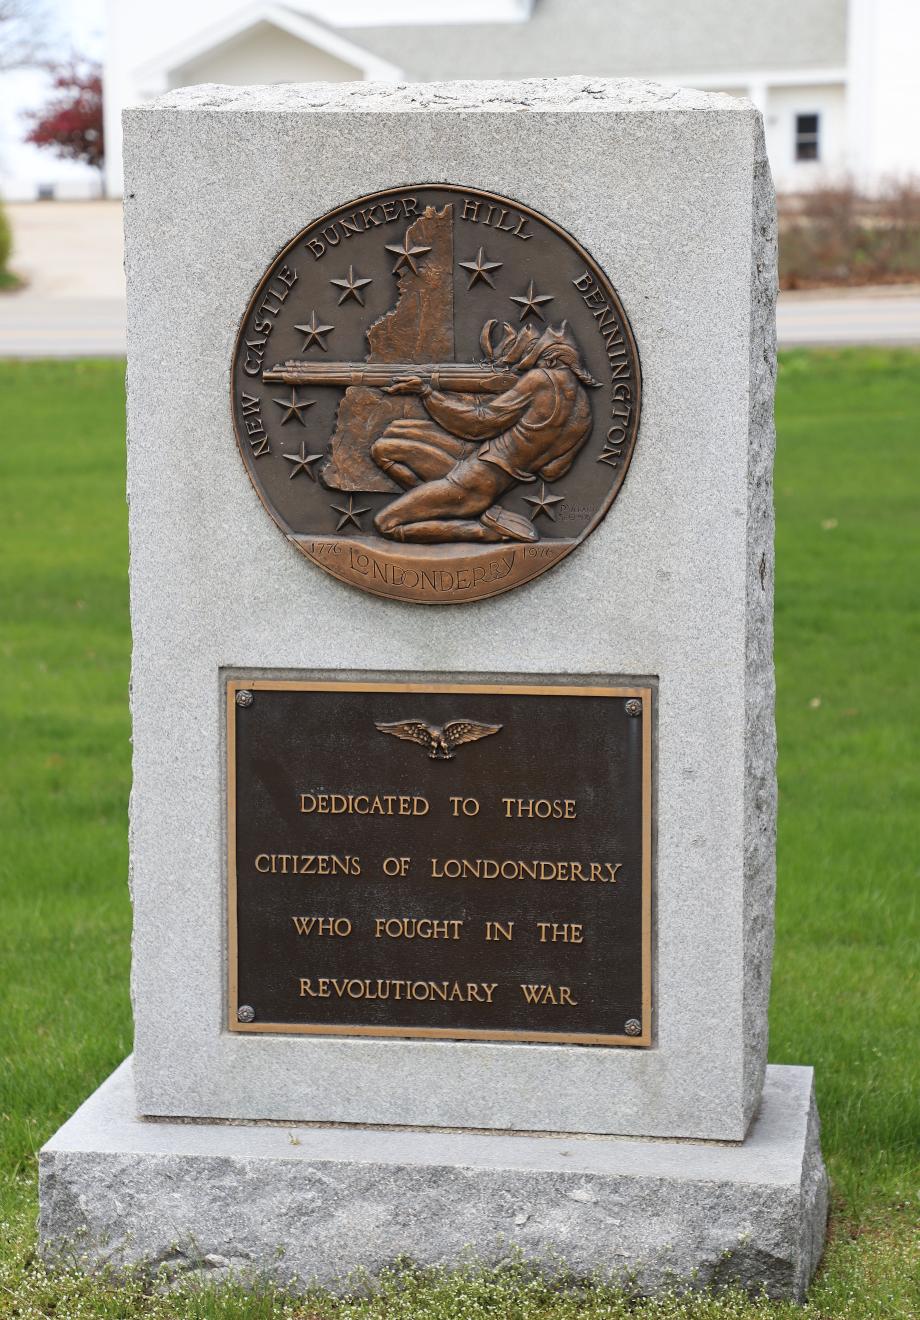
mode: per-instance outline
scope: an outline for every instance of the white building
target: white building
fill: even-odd
[[[793,191],[848,172],[869,189],[888,176],[920,173],[920,0],[283,0],[160,0],[152,6],[132,0],[107,0],[106,108],[107,188],[111,196],[121,194],[121,109],[174,87],[202,82],[245,83],[364,79],[402,81],[469,78],[515,78],[547,74],[644,77],[749,96],[765,115],[768,148],[778,188]]]

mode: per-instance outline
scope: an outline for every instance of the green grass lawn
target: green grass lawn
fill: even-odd
[[[831,1243],[805,1312],[815,1320],[920,1316],[917,1251],[920,1091],[917,1061],[916,901],[920,780],[915,748],[920,709],[920,517],[920,353],[848,350],[783,356],[778,397],[777,677],[781,792],[777,942],[771,1024],[771,1059],[815,1065],[826,1155],[835,1188]],[[232,1292],[180,1297],[149,1294],[142,1279],[117,1287],[44,1272],[34,1259],[35,1152],[131,1048],[126,812],[130,780],[126,520],[123,490],[123,366],[105,362],[6,364],[0,363],[4,439],[0,445],[0,658],[0,775],[0,1316],[278,1316],[434,1320],[473,1317],[532,1320],[631,1316],[694,1320],[792,1316],[797,1309],[731,1297],[634,1303],[603,1288],[577,1294],[554,1291],[518,1272],[397,1278],[372,1300],[245,1298]]]

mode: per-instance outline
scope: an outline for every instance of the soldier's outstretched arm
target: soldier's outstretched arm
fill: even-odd
[[[529,390],[520,382],[496,397],[448,393],[429,389],[420,394],[424,405],[432,417],[453,434],[472,440],[486,440],[498,435],[519,421],[533,401]]]

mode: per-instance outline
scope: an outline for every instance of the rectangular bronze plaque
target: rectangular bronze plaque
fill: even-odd
[[[650,1045],[651,791],[651,688],[521,684],[280,681],[236,678],[227,682],[228,813],[229,1029],[233,1031],[471,1039],[638,1046]]]

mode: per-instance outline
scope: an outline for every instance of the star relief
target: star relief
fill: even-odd
[[[415,275],[419,273],[415,259],[431,251],[431,246],[409,246],[409,239],[407,230],[402,246],[394,244],[386,244],[385,249],[398,257],[392,273],[396,275],[405,264]]]
[[[553,505],[564,502],[566,497],[547,494],[546,484],[544,480],[541,484],[541,492],[539,496],[523,496],[525,502],[534,506],[530,516],[532,523],[542,514],[548,517],[551,521],[555,521],[555,515],[552,509]]]
[[[541,295],[536,293],[533,280],[531,280],[527,293],[520,296],[510,296],[510,300],[520,305],[521,309],[519,320],[523,321],[527,316],[532,314],[542,320],[546,320],[539,306],[553,300],[553,295]]]
[[[364,299],[361,289],[373,282],[371,278],[355,277],[354,267],[350,264],[347,277],[329,280],[334,285],[340,287],[343,291],[338,300],[339,306],[351,296],[363,307]]]
[[[370,506],[354,509],[354,496],[349,494],[347,507],[332,505],[331,508],[342,515],[338,522],[335,530],[337,532],[350,523],[360,530],[363,530],[360,521],[360,516],[369,511]]]
[[[294,328],[305,334],[306,338],[301,351],[305,352],[315,344],[324,351],[329,352],[323,337],[335,328],[331,325],[323,325],[317,321],[316,309],[313,309],[310,323],[297,325]]]
[[[291,400],[272,398],[276,405],[286,410],[279,424],[284,425],[294,416],[302,426],[306,427],[306,423],[302,415],[303,410],[315,404],[315,400],[298,401],[296,387],[291,387]]]
[[[321,459],[322,454],[309,454],[306,450],[306,441],[301,441],[299,454],[283,454],[283,457],[294,465],[289,476],[290,481],[301,472],[305,472],[312,481],[317,482],[317,477],[311,466]]]
[[[461,267],[470,272],[468,286],[468,290],[473,288],[480,280],[488,286],[494,288],[494,281],[489,273],[500,268],[504,263],[492,262],[485,259],[484,248],[480,246],[475,260],[464,261],[458,263]]]

